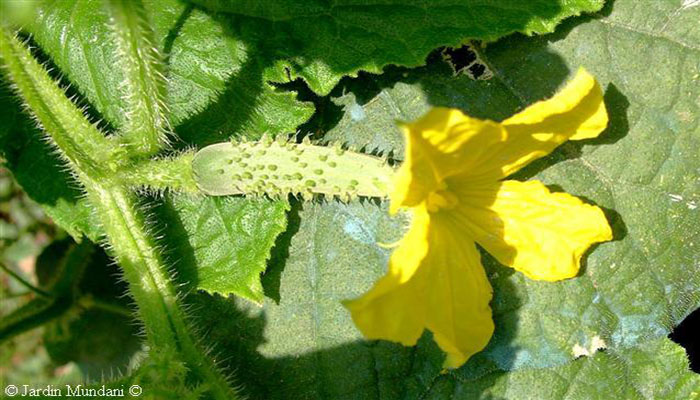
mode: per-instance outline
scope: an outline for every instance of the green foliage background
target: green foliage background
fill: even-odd
[[[403,145],[394,120],[414,120],[431,106],[457,107],[476,117],[500,120],[555,92],[580,65],[600,80],[612,122],[598,139],[567,144],[517,174],[518,179],[536,179],[605,208],[616,238],[591,250],[579,278],[557,283],[533,282],[483,256],[495,292],[492,304],[497,331],[486,350],[455,371],[441,374],[442,356],[427,332],[415,348],[362,339],[339,301],[361,295],[384,273],[389,251],[377,245],[399,239],[407,221],[388,217],[385,203],[363,200],[349,203],[201,197],[171,191],[162,196],[144,196],[166,257],[175,268],[174,279],[184,285],[194,321],[226,370],[235,371],[235,380],[250,398],[336,399],[607,398],[698,398],[700,379],[688,370],[683,350],[665,338],[673,327],[700,305],[700,29],[700,4],[692,1],[653,0],[579,1],[345,2],[324,2],[200,0],[191,4],[172,0],[147,0],[145,6],[167,63],[167,101],[176,135],[175,151],[230,139],[297,132],[320,142],[339,142],[402,159]],[[127,110],[120,93],[122,81],[105,15],[97,0],[69,0],[41,4],[24,29],[69,90],[107,130],[122,127]],[[102,232],[88,203],[5,85],[1,86],[0,150],[16,180],[56,223],[77,240],[99,241]],[[93,343],[103,345],[111,329],[92,310],[46,327],[47,348],[55,362],[76,361],[83,371],[126,365],[123,359],[104,353],[96,362],[79,350]],[[440,46],[456,46],[470,38],[484,41],[476,50],[494,78],[475,81],[452,70],[434,50]],[[148,359],[121,379],[147,383],[154,372],[162,373],[168,360]],[[168,377],[181,386],[184,367]],[[94,328],[91,335],[73,335],[87,325]],[[183,392],[196,397],[200,389],[191,387]],[[151,383],[153,394],[165,388]]]

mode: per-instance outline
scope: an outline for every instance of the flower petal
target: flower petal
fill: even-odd
[[[456,231],[447,216],[431,214],[428,229],[420,231],[422,227],[413,226],[390,259],[389,272],[378,281],[370,291],[358,299],[345,303],[356,325],[367,338],[391,340],[408,345],[414,345],[425,328],[429,329],[441,349],[447,353],[445,368],[461,367],[473,354],[485,348],[494,330],[489,303],[493,292],[484,272],[475,244],[467,239],[461,231]],[[428,249],[420,259],[415,257],[423,251],[414,249]]]
[[[492,297],[492,289],[480,260],[480,256],[475,245],[467,236],[463,229],[455,230],[450,214],[444,214],[434,218],[436,227],[431,237],[432,245],[424,263],[430,266],[430,275],[428,279],[429,291],[426,295],[427,309],[426,324],[440,348],[448,354],[444,364],[444,368],[456,368],[462,365],[474,354],[482,350],[488,343],[494,331],[491,310],[489,304]]]
[[[607,126],[608,118],[603,99],[603,92],[593,76],[581,67],[574,78],[560,91],[550,99],[532,104],[524,110],[502,122],[508,134],[508,138],[490,161],[497,164],[501,171],[501,178],[508,176],[534,160],[548,154],[566,140],[579,140],[597,137]]]
[[[565,193],[551,193],[542,183],[535,181],[522,182],[514,181],[506,181],[493,184],[459,188],[459,204],[454,214],[459,223],[464,225],[475,240],[504,265],[510,266],[533,279],[553,281],[574,277],[578,272],[582,255],[592,244],[612,240],[612,231],[601,208],[586,204],[577,198]]]
[[[417,299],[416,294],[425,291],[426,280],[416,275],[421,272],[424,276],[425,269],[419,269],[428,251],[429,215],[424,207],[416,207],[410,228],[390,258],[388,273],[378,280],[371,289],[361,297],[343,303],[351,312],[355,324],[368,339],[385,339],[399,342],[405,345],[414,345],[424,329],[425,304]]]

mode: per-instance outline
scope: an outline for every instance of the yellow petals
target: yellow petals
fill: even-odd
[[[596,137],[605,129],[608,119],[600,87],[591,75],[581,68],[574,78],[551,99],[535,103],[502,123],[472,118],[455,109],[436,108],[414,123],[402,125],[406,143],[405,161],[394,176],[394,189],[390,196],[392,214],[405,207],[413,214],[411,227],[391,256],[388,271],[363,297],[346,303],[358,328],[368,338],[390,340],[413,346],[425,329],[430,329],[436,342],[446,354],[445,367],[457,368],[486,346],[494,329],[490,311],[491,288],[480,262],[475,241],[503,264],[512,267],[533,279],[553,281],[574,277],[578,273],[582,256],[592,244],[612,239],[612,232],[602,210],[565,193],[552,193],[540,182],[501,181],[537,158],[547,155],[566,140],[578,140]]]
[[[358,299],[344,303],[351,313],[356,325],[367,338],[392,340],[407,345],[414,345],[426,327],[430,330],[439,347],[448,354],[444,366],[448,368],[455,368],[463,364],[471,356],[485,347],[494,331],[489,304],[492,290],[483,269],[474,243],[465,242],[462,232],[455,232],[449,221],[431,215],[428,230],[413,226],[391,258],[388,273],[378,281],[370,291]],[[416,265],[415,249],[429,249]],[[417,222],[423,227],[425,220]]]
[[[458,197],[462,200],[454,215],[470,232],[469,236],[482,246],[501,263],[522,272],[531,279],[554,281],[574,277],[579,271],[581,257],[592,244],[612,240],[612,231],[602,210],[565,193],[551,193],[542,183],[535,181],[522,182],[506,181],[478,187],[460,188]]]

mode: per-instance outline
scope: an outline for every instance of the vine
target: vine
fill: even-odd
[[[165,78],[163,62],[156,48],[142,3],[123,0],[107,1],[113,39],[117,46],[116,54],[126,80],[123,85],[122,99],[128,108],[119,131],[110,136],[91,123],[33,56],[28,45],[20,40],[8,27],[3,26],[0,38],[0,53],[8,78],[85,193],[100,223],[104,236],[103,243],[121,267],[145,329],[147,342],[162,355],[173,352],[175,359],[182,360],[197,381],[204,384],[215,399],[238,399],[229,378],[217,365],[204,348],[198,335],[190,322],[180,293],[171,278],[173,272],[166,264],[143,207],[137,195],[140,189],[169,190],[208,195],[262,195],[284,198],[289,194],[307,196],[320,194],[348,201],[357,196],[384,197],[388,192],[393,169],[381,158],[345,150],[341,146],[328,147],[263,138],[260,142],[222,143],[206,147],[197,153],[188,151],[176,156],[152,158],[167,146],[170,129],[164,99]],[[39,310],[51,319],[66,307],[54,312],[53,301]],[[6,331],[8,338],[18,330]],[[84,304],[91,299],[80,299]]]
[[[213,397],[219,399],[236,399],[237,395],[230,384],[230,380],[216,365],[199,343],[193,328],[189,323],[179,294],[169,276],[169,271],[159,254],[160,250],[148,228],[147,219],[140,208],[135,194],[123,186],[114,176],[129,163],[126,149],[118,141],[128,139],[138,142],[140,137],[148,136],[148,132],[138,131],[109,138],[87,119],[31,54],[26,44],[21,42],[7,27],[2,27],[0,38],[0,51],[7,75],[33,115],[86,193],[98,216],[105,234],[104,241],[121,267],[145,328],[147,341],[161,352],[175,352],[199,381],[206,382]],[[135,121],[129,126],[145,126],[149,123],[137,124],[144,110],[128,116]],[[144,86],[131,85],[132,90],[147,90],[157,84],[152,82]],[[154,140],[146,139],[151,145],[135,146],[153,152]],[[140,57],[134,53],[120,52],[120,57]],[[139,34],[138,25],[133,25],[131,36]],[[130,9],[122,4],[121,11]],[[132,60],[123,65],[134,65]],[[160,79],[156,74],[149,78]],[[151,115],[151,121],[159,120]],[[148,76],[140,75],[146,81]],[[164,144],[158,139],[158,145]]]

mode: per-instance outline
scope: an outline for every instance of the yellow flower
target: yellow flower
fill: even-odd
[[[518,270],[533,279],[553,281],[574,277],[578,272],[582,255],[593,243],[611,240],[612,233],[602,210],[565,193],[552,193],[539,181],[522,182],[503,179],[536,159],[546,155],[565,141],[593,138],[605,129],[608,120],[600,87],[591,75],[581,68],[574,79],[550,100],[538,102],[500,123],[472,118],[455,109],[435,108],[417,122],[401,126],[407,140],[405,161],[397,173],[390,199],[392,213],[408,208],[412,214],[411,226],[390,258],[388,272],[362,297],[345,303],[356,325],[367,338],[390,340],[413,346],[426,328],[430,330],[439,347],[446,352],[445,368],[457,368],[485,347],[494,330],[489,302],[492,296],[492,289],[480,261],[476,242],[503,264]]]

